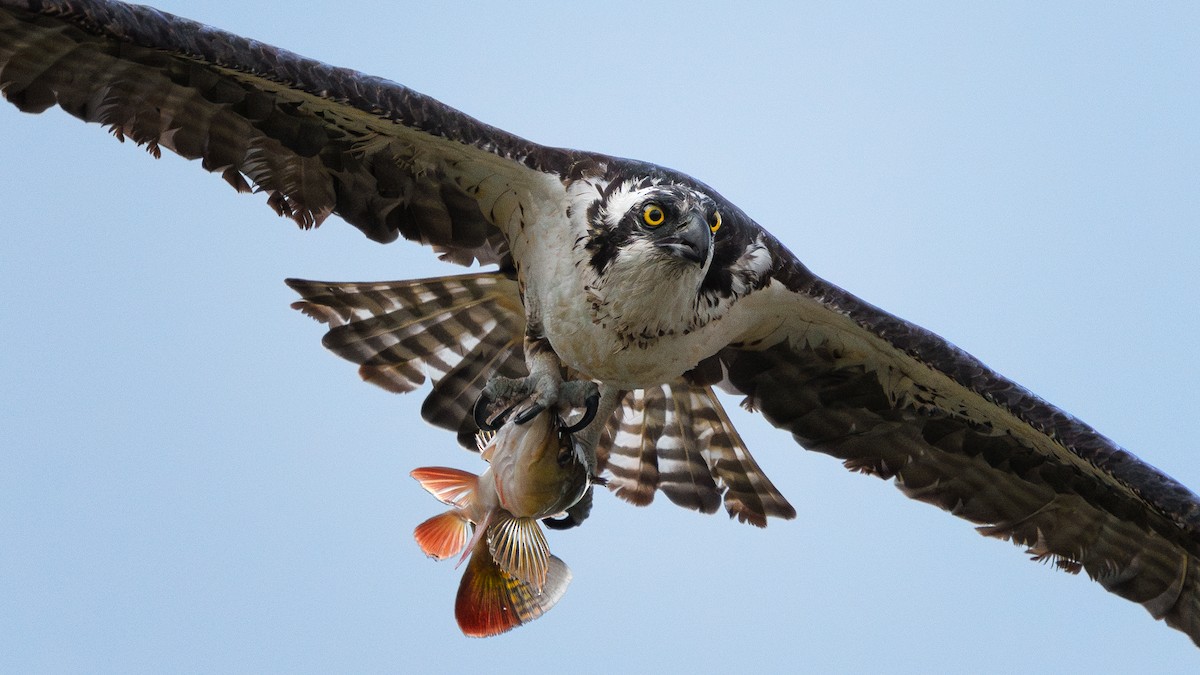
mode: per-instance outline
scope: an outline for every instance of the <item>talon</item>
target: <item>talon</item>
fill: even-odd
[[[564,530],[577,526],[578,523],[575,523],[569,514],[564,514],[559,518],[549,517],[545,518],[541,521],[547,528],[555,530]]]
[[[600,393],[597,391],[588,396],[585,402],[585,410],[583,415],[580,420],[570,427],[566,427],[562,430],[570,435],[576,433],[587,427],[593,420],[596,416],[600,399]]]
[[[513,404],[493,416],[489,421],[486,410],[496,402],[485,389],[477,400],[472,412],[475,422],[482,431],[497,431],[507,422],[507,418],[518,404]],[[524,421],[518,419],[518,423],[524,423]]]
[[[546,518],[541,521],[547,528],[555,530],[564,530],[579,526],[586,520],[590,513],[592,507],[593,489],[589,486],[579,501],[568,509],[561,518]]]
[[[534,403],[527,409],[517,414],[513,421],[519,425],[525,424],[534,419],[546,409],[546,405],[539,403]]]
[[[472,411],[474,420],[477,426],[484,431],[496,431],[503,425],[503,421],[498,424],[494,425],[487,419],[487,410],[494,401],[485,388],[477,400]]]

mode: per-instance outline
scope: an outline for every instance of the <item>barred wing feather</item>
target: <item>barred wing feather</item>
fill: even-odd
[[[286,282],[304,298],[292,306],[331,326],[322,343],[336,354],[359,365],[361,378],[392,392],[405,393],[422,386],[428,374],[434,386],[422,408],[423,417],[434,425],[455,431],[463,447],[475,449],[471,407],[491,374],[518,377],[526,374],[523,356],[524,314],[520,307],[516,282],[497,272],[407,281],[367,283],[336,283],[290,279]]]

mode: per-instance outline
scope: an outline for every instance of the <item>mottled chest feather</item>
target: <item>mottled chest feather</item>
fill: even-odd
[[[764,283],[773,259],[763,242],[746,236],[747,232],[725,214],[715,199],[691,186],[665,182],[650,176],[614,182],[577,193],[588,204],[573,211],[581,216],[575,223],[580,232],[574,251],[591,321],[598,327],[613,334],[624,348],[646,348],[665,338],[690,334],[721,318],[733,302]]]

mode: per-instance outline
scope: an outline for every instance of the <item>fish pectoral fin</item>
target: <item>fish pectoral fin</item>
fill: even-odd
[[[505,573],[521,581],[532,585],[535,591],[541,592],[546,582],[550,556],[548,544],[537,520],[525,517],[516,518],[506,514],[496,521],[488,530],[488,546],[493,559]]]
[[[455,509],[446,512],[428,519],[417,526],[414,530],[414,537],[422,550],[428,556],[441,561],[454,556],[466,549],[471,534],[469,521]]]
[[[446,467],[420,467],[410,472],[410,476],[417,480],[423,488],[445,504],[461,508],[466,506],[477,485],[477,475],[463,470]]]
[[[539,593],[532,585],[503,572],[495,560],[481,551],[477,551],[468,564],[461,580],[455,604],[456,619],[463,633],[470,637],[486,637],[499,634],[540,617],[558,602],[564,594],[572,576],[566,564],[555,556],[549,556],[546,582]]]

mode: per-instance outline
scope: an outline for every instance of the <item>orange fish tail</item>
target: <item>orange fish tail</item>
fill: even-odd
[[[423,552],[428,556],[440,561],[457,555],[466,548],[471,535],[469,521],[461,515],[457,509],[451,510],[428,519],[417,526],[414,531],[414,537]]]
[[[546,580],[540,593],[531,585],[506,574],[492,558],[485,544],[481,542],[474,550],[461,581],[455,604],[455,615],[462,632],[468,637],[487,637],[503,633],[539,617],[556,604],[562,597],[571,579],[571,571],[558,557],[550,556]]]

